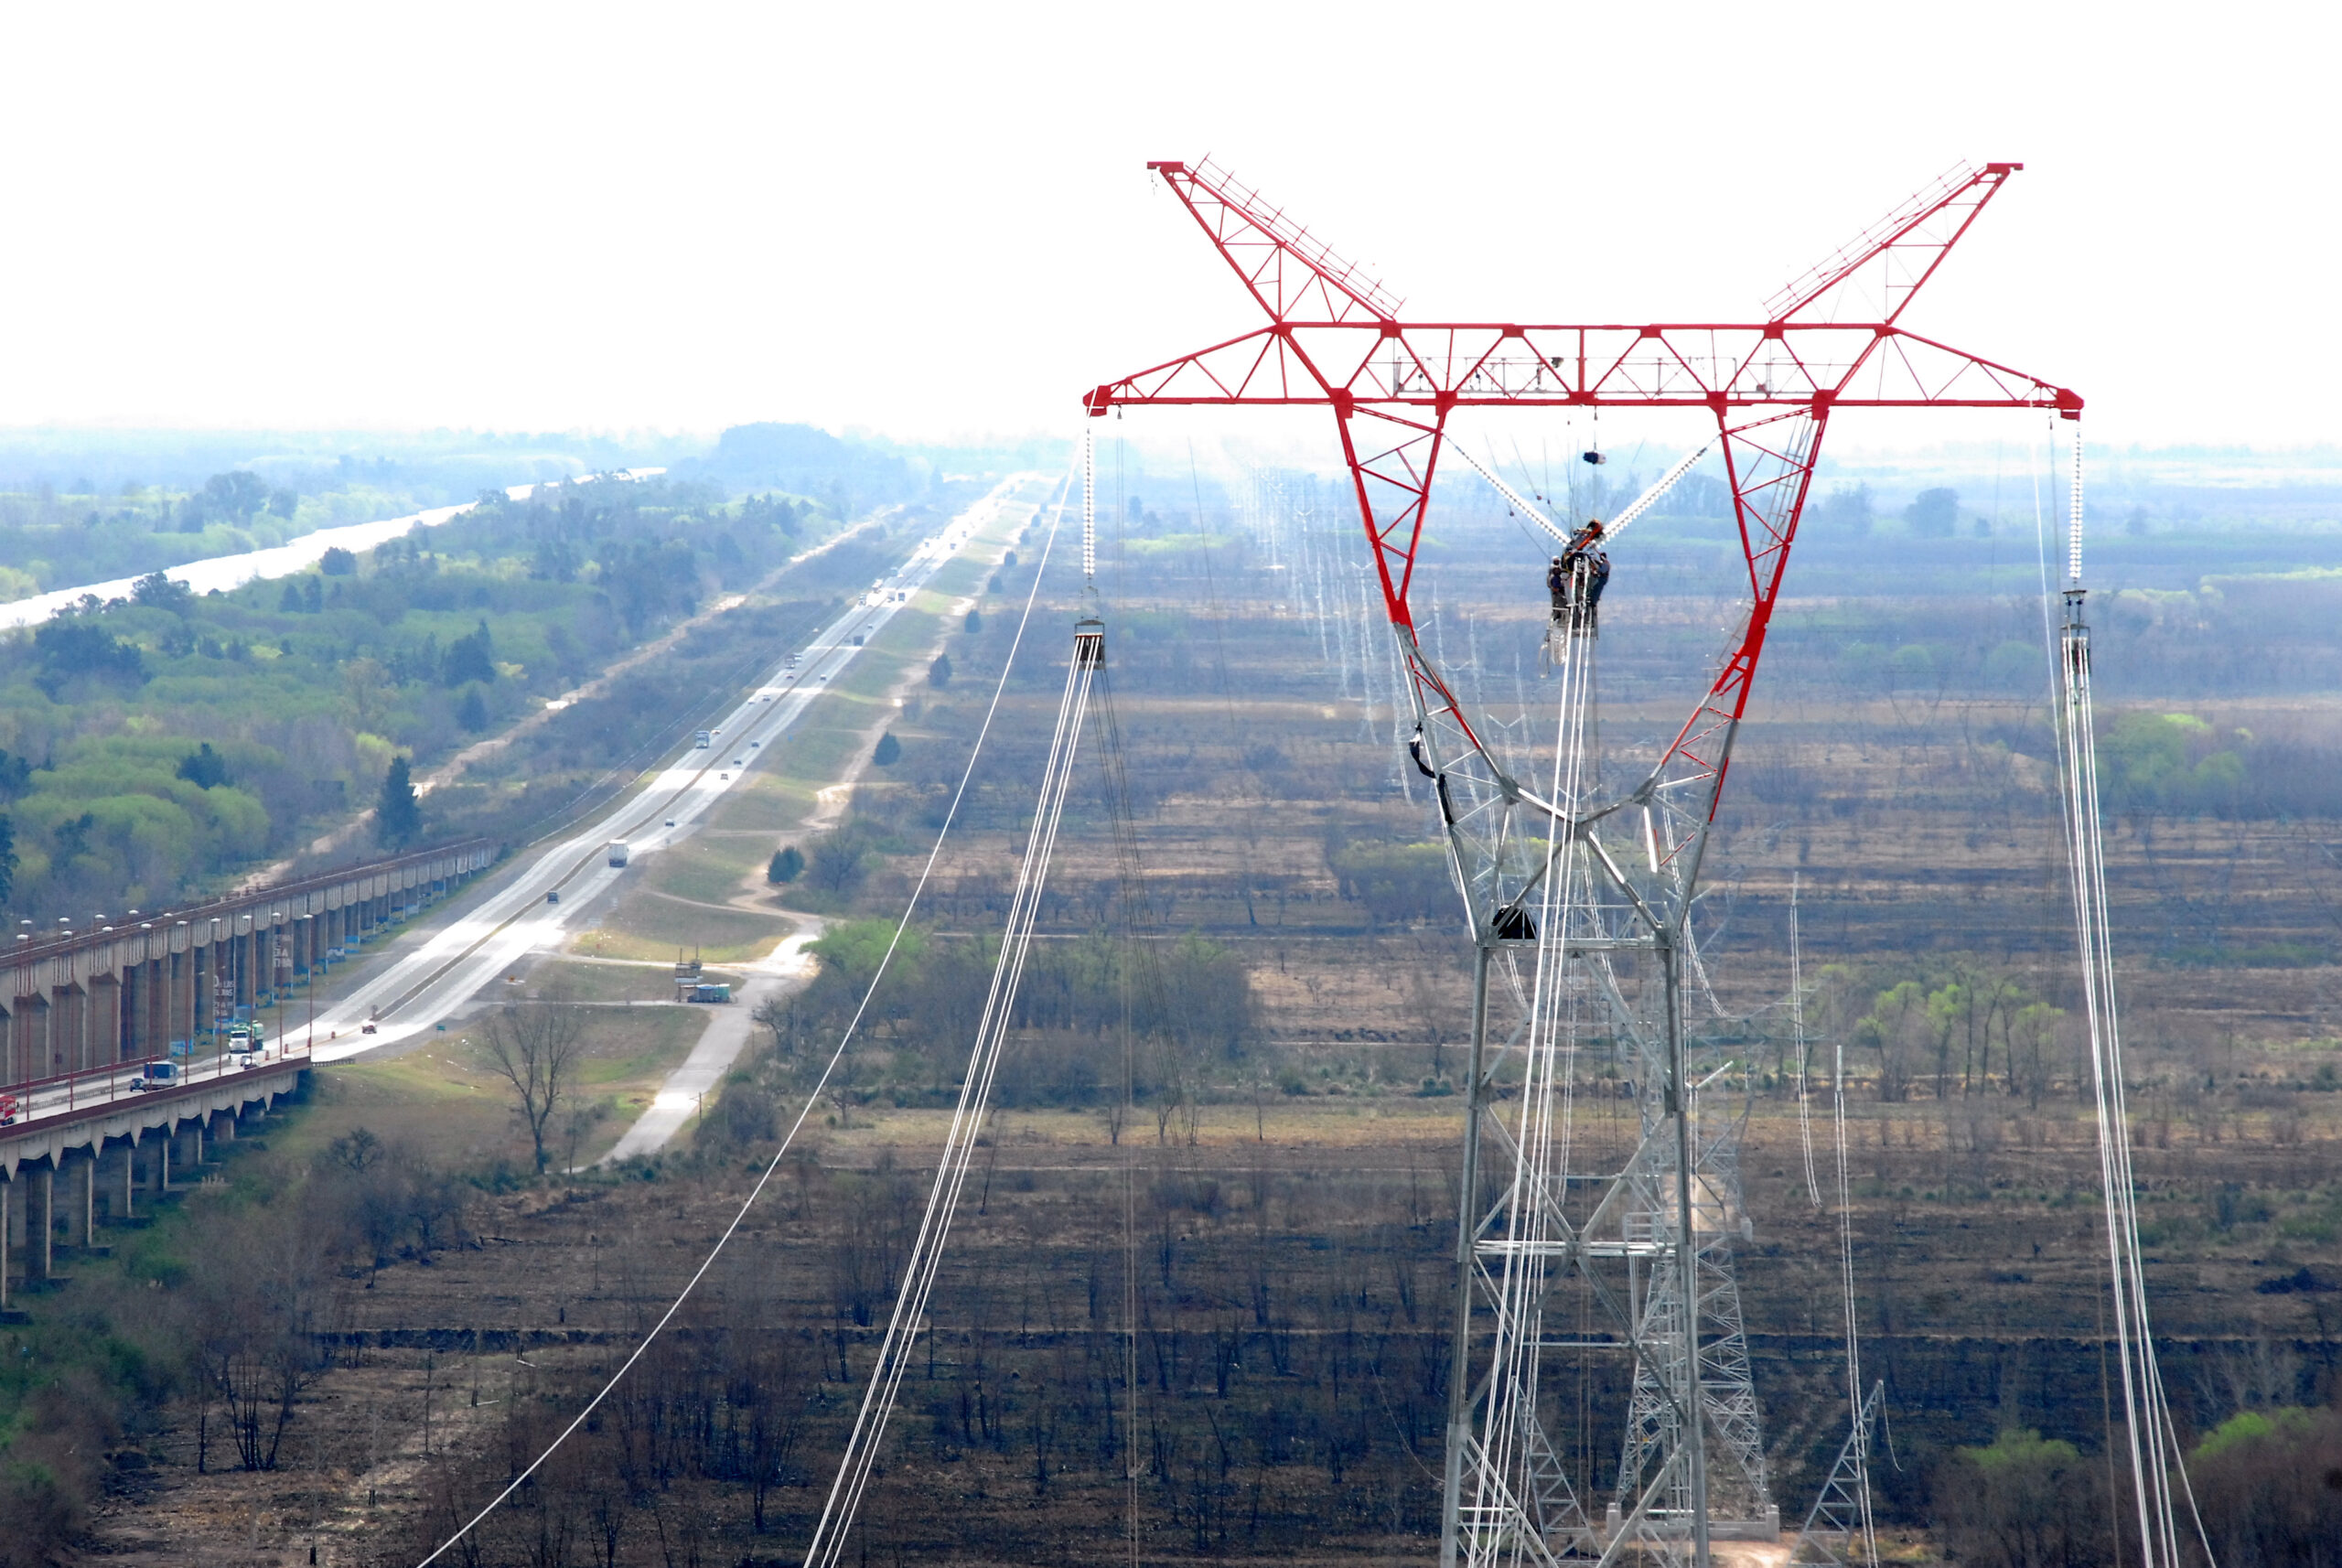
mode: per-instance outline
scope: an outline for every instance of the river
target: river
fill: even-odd
[[[420,529],[434,527],[471,510],[475,502],[426,510],[397,518],[320,529],[277,546],[182,564],[166,569],[169,578],[188,584],[198,595],[229,591],[253,580],[283,577],[308,569],[334,547],[359,553]],[[0,629],[33,626],[54,617],[91,595],[103,600],[129,596],[137,579],[127,577],[54,590],[0,606]],[[661,467],[644,467],[564,481],[548,481],[545,488],[565,483],[588,483],[598,478],[639,481],[665,472]],[[508,488],[505,493],[514,500],[527,499],[540,485],[525,484]]]

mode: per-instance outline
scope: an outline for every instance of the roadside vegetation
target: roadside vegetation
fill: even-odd
[[[13,856],[7,909],[33,919],[183,900],[232,871],[296,850],[309,836],[371,805],[395,757],[418,770],[507,727],[694,612],[713,596],[749,586],[837,523],[812,503],[766,495],[728,502],[708,487],[658,481],[556,488],[521,503],[495,496],[458,519],[357,557],[336,552],[310,572],[202,596],[157,573],[124,598],[89,605],[0,644],[0,790]],[[391,823],[390,847],[464,826],[461,803],[428,802],[420,822]]]

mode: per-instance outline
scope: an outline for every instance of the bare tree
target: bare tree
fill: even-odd
[[[548,1165],[547,1132],[556,1111],[573,1094],[572,1080],[579,1066],[583,1049],[583,1015],[568,1004],[566,993],[557,988],[527,1000],[509,1002],[489,1017],[484,1034],[484,1053],[489,1065],[509,1082],[532,1138],[535,1170],[542,1176]]]

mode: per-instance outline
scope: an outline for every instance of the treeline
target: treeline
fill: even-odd
[[[1830,1058],[1818,1055],[1842,1043],[1849,1075],[1861,1075],[1882,1101],[1905,1101],[1922,1090],[1939,1101],[1982,1094],[2022,1097],[2036,1106],[2055,1091],[2079,1091],[2088,1071],[2083,1042],[2062,1009],[2042,999],[2026,978],[2004,967],[1956,955],[1930,963],[1916,976],[1880,966],[1829,965],[1821,972],[1812,1018],[1817,1026],[1807,1072],[1810,1084],[1824,1080]],[[1777,1082],[1785,1082],[1790,1069],[1778,1029],[1771,1036]]]
[[[98,493],[84,480],[70,492],[48,485],[31,492],[0,493],[0,602],[83,584],[133,576],[197,560],[270,547],[317,529],[400,515],[429,501],[362,470],[339,473],[306,489],[273,483],[246,468],[221,471],[184,491],[126,481],[112,493]]]
[[[157,573],[124,599],[86,604],[0,646],[0,902],[31,918],[158,905],[188,897],[234,866],[292,849],[314,829],[370,803],[394,755],[425,761],[507,725],[693,610],[710,594],[756,582],[831,521],[810,504],[775,496],[726,503],[711,489],[655,482],[557,488],[525,504],[502,500],[358,557],[334,551],[312,572],[204,596]]]
[[[1987,1445],[1958,1448],[1937,1466],[1932,1480],[1937,1544],[1954,1561],[1980,1568],[2098,1568],[2136,1559],[2135,1506],[2127,1473],[2065,1441],[2028,1430],[2010,1430]],[[2180,1519],[2183,1561],[2203,1562],[2194,1531],[2198,1517],[2214,1562],[2228,1568],[2288,1568],[2328,1563],[2342,1534],[2342,1411],[2283,1406],[2238,1412],[2206,1436],[2187,1456],[2188,1477]]]
[[[1252,981],[1237,954],[1192,934],[1136,940],[1095,935],[1034,944],[1010,1016],[1020,1036],[1004,1055],[994,1091],[996,1104],[1120,1107],[1126,1062],[1135,1101],[1153,1114],[1156,1137],[1195,1136],[1192,1112],[1251,1068],[1260,1042]],[[998,952],[992,936],[945,935],[915,928],[907,931],[863,1015],[857,1044],[833,1092],[841,1110],[856,1104],[941,1105],[956,1100]],[[775,1134],[776,1110],[811,1083],[855,1015],[895,931],[892,920],[842,921],[809,948],[822,966],[811,983],[768,1001],[756,1016],[770,1036],[768,1049],[728,1087],[716,1112],[721,1136],[750,1151]]]

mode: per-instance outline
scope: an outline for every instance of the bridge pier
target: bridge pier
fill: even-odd
[[[131,1219],[134,1180],[134,1149],[127,1138],[107,1140],[110,1146],[92,1150],[91,1184],[102,1205],[103,1221],[111,1227]],[[112,1162],[118,1158],[121,1167],[118,1180]]]
[[[68,1247],[83,1250],[94,1247],[96,1151],[90,1149],[65,1150],[60,1159],[67,1187]]]
[[[28,1194],[26,1272],[28,1280],[48,1281],[54,1273],[55,1171],[53,1161],[44,1161],[37,1166]],[[32,1233],[35,1210],[38,1214],[38,1236]]]
[[[92,1056],[89,1065],[94,1068],[129,1059],[130,1054],[125,1048],[129,1019],[125,1016],[123,978],[115,974],[92,975],[89,986],[91,1014],[91,1046]]]

